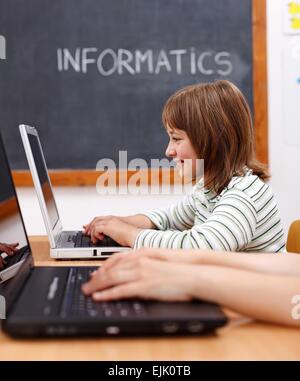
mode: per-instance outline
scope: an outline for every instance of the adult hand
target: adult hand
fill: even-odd
[[[91,295],[95,301],[103,301],[130,298],[135,298],[152,299],[168,301],[190,301],[193,297],[193,292],[194,288],[197,283],[195,269],[199,267],[188,264],[176,263],[171,263],[135,254],[129,255],[124,253],[123,257],[127,256],[127,260],[116,261],[113,266],[104,266],[95,272],[92,276],[89,282],[83,285],[82,290],[86,295]]]
[[[212,254],[204,250],[200,251],[199,249],[171,249],[149,248],[140,248],[136,250],[122,253],[117,253],[112,256],[103,264],[102,268],[107,269],[112,267],[116,265],[117,263],[122,261],[125,262],[129,260],[131,256],[137,257],[136,255],[150,258],[151,259],[155,259],[167,262],[173,262],[189,264],[206,264],[207,259],[208,255],[210,258]]]

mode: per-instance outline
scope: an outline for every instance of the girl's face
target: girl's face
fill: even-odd
[[[197,167],[196,165],[198,157],[192,145],[190,140],[185,131],[173,128],[167,127],[167,131],[170,140],[166,150],[166,156],[172,158],[176,164],[180,172],[180,175],[185,177],[189,179],[193,179],[197,177]]]

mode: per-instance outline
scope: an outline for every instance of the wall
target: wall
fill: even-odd
[[[300,145],[291,146],[287,143],[284,135],[286,127],[283,122],[284,118],[283,101],[283,53],[285,46],[291,38],[283,34],[283,6],[281,0],[267,0],[268,44],[268,80],[269,124],[269,155],[272,177],[271,184],[276,195],[283,218],[284,226],[286,230],[291,221],[296,219],[300,219],[300,200],[299,196],[300,182],[299,170],[300,156]],[[296,109],[299,108],[300,103],[300,99],[294,99]]]
[[[89,222],[95,215],[128,215],[159,207],[163,207],[180,199],[181,197],[175,194],[158,196],[154,195],[99,195],[96,191],[96,187],[83,187],[69,188],[55,187],[55,196],[64,229],[80,229],[84,223]],[[33,188],[18,188],[18,194],[25,222],[29,235],[46,234],[41,214],[35,192]]]
[[[269,0],[267,1],[268,76],[269,146],[269,156],[272,175],[271,183],[277,198],[283,219],[283,223],[286,231],[291,221],[300,217],[300,199],[299,195],[300,183],[299,169],[300,157],[300,146],[290,146],[284,141],[283,108],[282,103],[283,85],[283,72],[282,53],[288,38],[283,34],[282,0]],[[100,197],[96,192],[95,188],[55,188],[56,195],[63,222],[65,228],[79,228],[81,224],[90,220],[94,215],[107,214],[115,214],[124,215],[138,212],[144,210],[163,206],[179,199],[179,196],[110,196]],[[33,189],[20,188],[18,191],[29,234],[45,234],[43,223]],[[295,106],[299,107],[300,99],[295,99]]]

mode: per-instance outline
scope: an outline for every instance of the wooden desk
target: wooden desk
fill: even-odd
[[[105,360],[109,361],[116,360],[280,360],[300,360],[300,329],[257,323],[249,322],[236,326],[231,326],[220,329],[216,336],[193,338],[184,337],[178,338],[125,338],[65,339],[48,339],[18,340],[12,339],[0,332],[0,360]],[[48,257],[49,246],[45,237],[32,237],[31,239],[36,265],[99,265],[99,261],[54,261]]]

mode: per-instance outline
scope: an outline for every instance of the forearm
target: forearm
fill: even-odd
[[[214,266],[191,266],[191,276],[189,280],[192,296],[198,299],[215,302],[223,306],[231,309],[239,313],[256,319],[284,324],[295,325],[300,326],[300,320],[293,319],[291,314],[293,306],[292,301],[293,296],[300,294],[300,277],[295,277],[268,275],[247,271]]]
[[[238,269],[276,275],[293,275],[295,276],[300,275],[300,255],[296,254],[279,253],[277,254],[259,253],[245,254],[247,253],[225,252],[199,251],[199,257],[198,261],[195,254],[196,250],[190,251],[190,250],[185,253],[190,254],[195,258],[194,263],[207,264],[205,265],[223,266]]]
[[[163,231],[159,230],[153,231],[155,230],[143,229],[137,237],[135,244],[135,249],[144,247],[151,248],[159,248],[167,250],[170,249],[179,249],[192,248],[196,245],[197,249],[209,249],[204,239],[200,239],[197,241],[190,236],[189,231],[184,231],[184,232],[173,230],[169,230]]]
[[[206,265],[223,267],[276,275],[300,276],[300,254],[282,253],[278,254],[258,253],[248,254],[237,252],[228,252],[207,250],[189,249],[161,249],[151,249],[145,252],[145,255],[153,258],[171,262],[175,262],[185,264]]]
[[[123,217],[119,217],[122,221],[132,225],[138,228],[143,229],[155,229],[155,225],[152,222],[147,216],[141,214],[137,214],[135,215]]]

